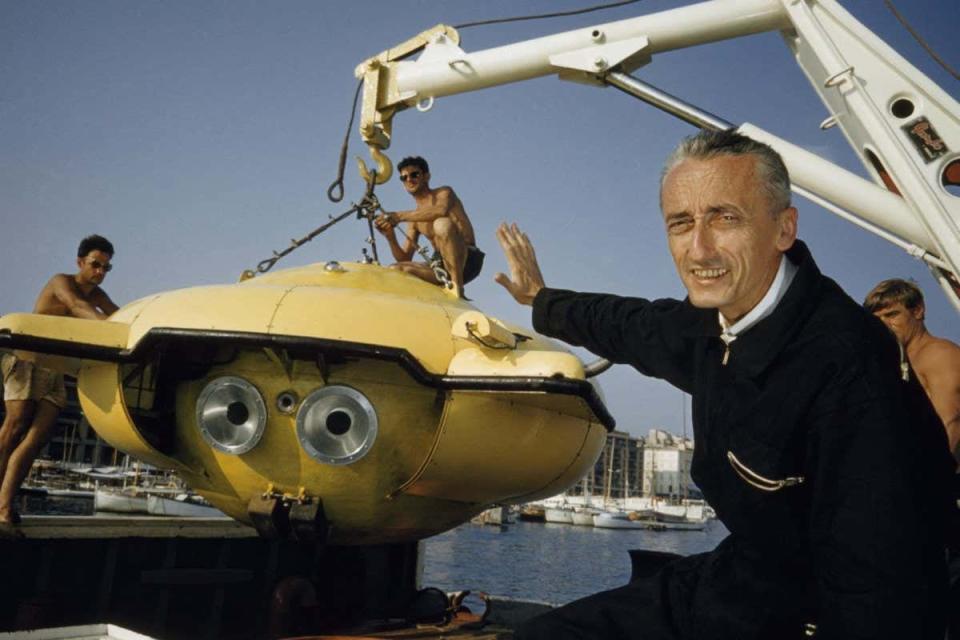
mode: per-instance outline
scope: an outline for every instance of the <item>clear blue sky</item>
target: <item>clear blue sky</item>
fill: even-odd
[[[240,273],[347,207],[327,202],[356,81],[351,73],[358,62],[435,24],[575,8],[590,3],[574,0],[493,2],[361,1],[158,1],[36,2],[0,0],[0,235],[4,266],[0,280],[0,313],[29,310],[40,287],[54,271],[73,271],[76,243],[93,231],[113,239],[118,253],[104,287],[120,305],[156,291],[235,280]],[[430,113],[404,112],[396,118],[391,157],[419,154],[430,160],[434,185],[453,185],[465,204],[488,256],[484,273],[469,291],[479,309],[529,327],[529,311],[514,304],[491,278],[506,265],[494,241],[498,222],[518,220],[535,241],[549,285],[657,297],[684,295],[667,253],[657,206],[657,180],[661,161],[690,127],[620,93],[547,78],[439,100]],[[749,121],[864,174],[837,130],[822,132],[817,126],[827,114],[776,33],[659,56],[637,75],[733,122]],[[801,233],[823,269],[859,300],[880,278],[914,277],[928,293],[928,325],[934,333],[960,342],[960,323],[924,266],[896,248],[799,199]],[[681,393],[620,366],[601,377],[609,404],[622,429],[641,434],[653,427],[682,431]],[[678,2],[652,1],[585,16],[463,30],[462,47],[469,51],[678,6]],[[937,67],[877,0],[851,0],[842,4],[955,97],[960,84]],[[960,67],[956,0],[901,0],[898,6],[948,62]],[[332,259],[358,260],[365,233],[359,222],[345,222],[280,263],[280,267]],[[409,199],[395,180],[378,191],[387,209],[407,208]],[[351,160],[347,175],[347,200],[361,198],[362,185]],[[351,155],[366,153],[353,133]]]

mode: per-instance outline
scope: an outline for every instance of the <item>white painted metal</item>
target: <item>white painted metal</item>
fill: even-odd
[[[550,57],[596,47],[599,57],[605,57],[604,46],[645,36],[649,42],[648,53],[654,54],[679,48],[790,27],[779,0],[712,0],[707,2],[639,17],[571,31],[472,53],[466,53],[443,36],[434,40],[416,61],[396,62],[396,89],[387,99],[387,105],[405,101],[409,106],[427,97],[440,97],[529,79],[558,72]]]
[[[751,124],[745,123],[738,127],[738,131],[751,138],[767,143],[781,154],[789,171],[792,182],[819,195],[825,199],[914,243],[936,253],[936,245],[904,199],[883,188],[808,151]]]
[[[868,171],[879,184],[882,180],[867,156],[868,151],[879,159],[899,189],[915,223],[925,228],[930,244],[918,243],[948,262],[954,274],[960,275],[960,199],[942,187],[941,176],[947,164],[960,158],[960,104],[860,23],[833,0],[806,1],[782,0],[795,30],[783,33],[785,41],[795,54],[797,61]],[[929,161],[917,150],[905,129],[922,118],[929,120],[950,152]],[[907,100],[914,105],[913,113],[900,117],[894,113],[893,105],[898,100]],[[882,221],[864,216],[893,231],[892,212],[885,212]],[[810,188],[821,194],[820,188]]]
[[[383,72],[387,90],[372,95],[382,115],[397,106],[557,73],[564,78],[602,80],[611,72],[624,72],[641,65],[660,52],[778,29],[830,113],[822,126],[838,125],[876,183],[884,183],[870,156],[876,157],[896,186],[902,197],[749,124],[739,127],[743,133],[768,142],[782,153],[798,187],[829,203],[831,210],[843,209],[866,221],[865,228],[882,227],[885,236],[932,264],[947,265],[954,275],[960,275],[960,200],[940,183],[948,163],[960,161],[960,105],[832,0],[713,0],[689,6],[549,36],[468,54],[442,34],[434,38],[417,61],[389,62]],[[937,132],[928,148],[935,149],[942,143],[947,153],[923,155],[907,131],[925,119]],[[960,298],[939,270],[934,271],[947,294],[960,311]],[[893,108],[895,104],[911,104],[906,111]],[[373,145],[376,135],[364,134]]]

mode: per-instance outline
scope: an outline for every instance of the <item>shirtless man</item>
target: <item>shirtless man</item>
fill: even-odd
[[[4,386],[5,418],[0,429],[0,534],[17,535],[14,526],[21,521],[13,506],[16,494],[36,456],[52,435],[57,416],[66,403],[63,375],[42,366],[42,356],[31,352],[0,353],[0,369]],[[77,261],[78,271],[75,275],[65,274],[54,275],[39,294],[32,312],[41,314],[104,320],[118,308],[99,286],[112,267],[110,263],[114,252],[112,244],[100,235],[86,237],[79,245]]]
[[[879,283],[868,294],[864,303],[865,308],[881,319],[895,335],[902,346],[907,362],[902,363],[905,376],[912,369],[923,387],[946,430],[950,449],[956,459],[960,462],[960,346],[948,340],[931,335],[925,327],[925,306],[922,292],[914,283],[900,279],[889,279]],[[960,511],[953,513],[948,554],[950,581],[950,606],[947,637],[951,640],[960,640]],[[960,475],[955,475],[954,492],[960,508]]]
[[[864,305],[869,311],[882,320],[895,335],[902,346],[910,366],[925,390],[946,430],[950,448],[956,459],[960,462],[960,347],[949,340],[932,336],[924,324],[925,308],[922,291],[914,284],[900,279],[889,279],[880,283],[867,295]]]
[[[441,284],[430,263],[414,262],[413,258],[418,246],[417,241],[420,235],[427,236],[435,250],[431,263],[435,261],[449,274],[450,281],[459,296],[463,297],[464,285],[476,278],[482,268],[484,253],[477,248],[474,231],[462,203],[452,189],[447,186],[432,189],[429,185],[430,174],[427,161],[420,157],[406,157],[398,165],[399,177],[408,193],[412,195],[416,203],[414,211],[384,212],[374,220],[377,228],[386,237],[396,263],[392,266],[434,284]],[[400,222],[407,223],[406,231],[402,231],[406,240],[401,247],[394,230]]]

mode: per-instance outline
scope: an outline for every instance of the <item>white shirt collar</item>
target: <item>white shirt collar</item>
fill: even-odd
[[[739,320],[731,325],[727,322],[722,313],[718,312],[719,323],[722,331],[720,338],[728,345],[734,341],[738,336],[772,313],[788,289],[798,269],[789,259],[782,255],[776,276],[765,295],[758,304]]]

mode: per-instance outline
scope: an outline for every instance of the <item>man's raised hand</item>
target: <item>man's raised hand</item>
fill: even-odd
[[[506,256],[511,275],[509,277],[502,273],[496,273],[494,280],[502,286],[521,304],[531,305],[537,294],[545,285],[536,257],[534,249],[526,234],[520,231],[516,223],[509,225],[502,222],[497,229],[497,238]]]

